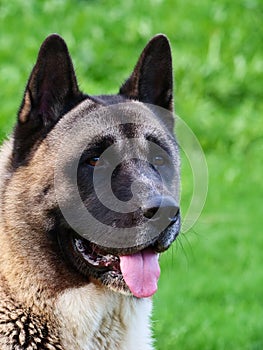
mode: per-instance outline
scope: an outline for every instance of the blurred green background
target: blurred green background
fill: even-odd
[[[262,178],[263,130],[263,2],[259,0],[225,0],[211,1],[177,0],[119,1],[50,0],[44,1],[0,0],[0,137],[2,141],[12,129],[27,78],[34,63],[40,44],[49,33],[56,32],[62,35],[68,44],[76,69],[80,86],[84,91],[93,94],[117,92],[119,86],[131,72],[139,54],[149,39],[156,33],[163,32],[169,37],[173,51],[176,111],[191,128],[198,138],[205,152],[209,171],[209,189],[206,205],[198,221],[192,229],[181,235],[171,250],[161,257],[162,272],[158,292],[154,298],[153,328],[157,350],[263,349],[263,260],[262,215],[261,203],[263,192]],[[182,205],[184,213],[189,205],[193,186],[192,172],[182,153]]]

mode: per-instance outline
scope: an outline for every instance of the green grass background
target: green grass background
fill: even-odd
[[[56,32],[62,35],[68,44],[75,65],[81,88],[91,94],[116,92],[119,86],[130,73],[141,50],[152,35],[163,31],[169,37],[172,45],[174,66],[176,111],[192,129],[198,138],[205,152],[209,170],[209,189],[206,205],[196,225],[186,233],[182,234],[171,250],[161,257],[162,272],[158,292],[154,298],[153,330],[158,350],[213,350],[232,349],[263,350],[263,272],[262,203],[263,103],[263,2],[259,0],[220,0],[216,1],[200,0],[97,1],[57,0],[38,1],[34,0],[0,0],[0,138],[5,138],[14,124],[26,80],[35,61],[40,44],[49,33]],[[182,171],[182,206],[184,211],[188,207],[193,185],[191,170],[183,154]]]

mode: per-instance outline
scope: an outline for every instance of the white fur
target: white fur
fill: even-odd
[[[149,324],[152,306],[152,302],[150,298],[144,299],[137,299],[130,296],[125,296],[97,286],[92,283],[84,287],[67,290],[61,294],[56,303],[55,313],[59,320],[60,333],[62,338],[62,345],[66,346],[66,349],[83,350],[152,350],[151,332]]]

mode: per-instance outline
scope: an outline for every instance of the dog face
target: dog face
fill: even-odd
[[[168,249],[179,233],[180,225],[179,196],[179,160],[178,147],[173,135],[172,68],[170,47],[167,39],[162,35],[154,37],[144,49],[134,70],[117,95],[88,96],[79,91],[71,60],[65,43],[58,35],[52,35],[46,39],[40,50],[37,62],[28,81],[14,134],[12,153],[9,164],[9,180],[6,184],[5,202],[11,213],[10,225],[23,231],[23,244],[18,254],[26,254],[33,265],[39,259],[47,261],[44,265],[46,270],[56,267],[53,280],[69,279],[75,283],[92,282],[105,285],[116,291],[140,297],[148,297],[154,293],[159,275],[158,254]],[[12,243],[19,246],[19,238],[13,234]]]

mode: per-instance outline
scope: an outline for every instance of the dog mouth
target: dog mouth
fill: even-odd
[[[152,239],[138,245],[130,246],[130,248],[107,248],[96,244],[80,235],[69,227],[62,226],[56,231],[57,237],[61,252],[68,264],[87,281],[101,284],[109,288],[114,291],[127,295],[132,295],[138,298],[144,298],[152,296],[157,290],[158,279],[160,275],[159,254],[168,249],[179,233],[180,229],[180,214],[179,210],[168,227]],[[153,230],[153,226],[149,226],[149,230]],[[141,234],[147,235],[146,231]]]
[[[95,268],[100,269],[103,271],[110,271],[110,270],[117,273],[120,273],[120,258],[117,256],[110,254],[105,254],[105,255],[101,252],[100,252],[98,248],[95,244],[91,243],[86,240],[79,238],[74,238],[74,245],[77,251],[90,266]]]
[[[99,276],[99,279],[103,278],[107,285],[112,287],[116,286],[118,290],[133,295],[138,298],[143,298],[152,296],[157,291],[157,284],[160,274],[160,269],[158,260],[159,254],[155,252],[153,248],[149,247],[131,254],[121,255],[116,255],[104,253],[99,247],[85,239],[78,237],[74,237],[73,242],[75,251],[85,262],[91,271],[96,271],[96,276]]]

